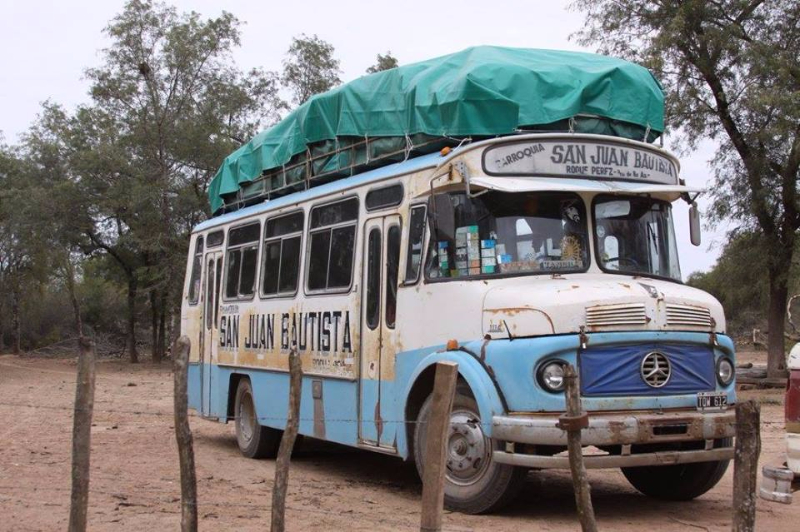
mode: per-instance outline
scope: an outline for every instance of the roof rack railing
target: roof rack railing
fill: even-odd
[[[426,135],[419,143],[413,143],[411,137],[369,137],[342,146],[339,138],[335,142],[336,148],[319,154],[314,154],[321,146],[307,148],[305,153],[295,156],[296,162],[263,172],[257,179],[241,186],[238,191],[227,199],[218,214],[234,211],[244,207],[324,184],[351,176],[358,172],[406,160],[413,153],[430,153],[440,146],[456,145],[463,140],[449,137],[431,137]],[[397,148],[385,152],[386,146],[379,150],[374,146],[389,143],[397,144]]]

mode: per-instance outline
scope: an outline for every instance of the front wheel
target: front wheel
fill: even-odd
[[[281,431],[270,427],[262,426],[258,421],[252,387],[250,381],[246,379],[241,379],[238,385],[235,400],[235,429],[238,446],[242,454],[249,458],[274,458],[277,453],[281,437]]]
[[[677,501],[684,501],[693,499],[702,495],[712,489],[723,477],[729,464],[729,460],[712,462],[703,462],[662,466],[650,466],[622,468],[622,473],[634,488],[648,496],[659,499]],[[729,438],[718,442],[725,446],[731,445]]]
[[[512,500],[522,486],[527,470],[493,462],[492,451],[499,446],[483,432],[476,402],[466,386],[459,386],[454,399],[447,440],[444,504],[449,509],[470,514],[486,513],[497,510]],[[419,476],[423,478],[427,426],[431,415],[432,395],[426,399],[419,413],[414,434],[414,456]]]

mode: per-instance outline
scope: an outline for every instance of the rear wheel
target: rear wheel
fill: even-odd
[[[650,466],[626,468],[622,468],[622,473],[635,489],[646,495],[655,498],[666,500],[681,501],[690,500],[700,496],[710,490],[719,482],[726,472],[729,461],[725,461],[690,463],[665,466]],[[718,440],[718,447],[730,445],[730,439]]]
[[[458,388],[454,400],[447,440],[444,505],[449,509],[470,514],[486,513],[497,510],[512,500],[522,486],[527,470],[493,462],[492,453],[499,445],[484,434],[476,402],[471,395],[468,387],[462,385]],[[432,394],[423,404],[418,417],[414,435],[414,456],[419,476],[423,478],[427,425],[432,409]]]
[[[235,427],[238,446],[243,455],[250,458],[272,458],[276,456],[281,437],[281,431],[260,425],[257,416],[251,383],[246,378],[239,381],[235,399]]]

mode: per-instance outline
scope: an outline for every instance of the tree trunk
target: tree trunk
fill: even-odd
[[[158,300],[156,290],[152,289],[149,296],[150,301],[151,321],[151,331],[152,361],[155,363],[161,363],[161,355],[159,351],[158,334]]]
[[[128,291],[127,298],[128,302],[127,317],[127,349],[129,356],[130,363],[138,363],[138,354],[136,344],[136,307],[137,283],[135,278],[132,274],[128,280]]]
[[[76,331],[79,337],[83,339],[83,331],[81,313],[75,285],[75,272],[69,256],[67,256],[64,265],[64,270],[68,291],[73,309]]]
[[[158,344],[158,353],[159,357],[158,362],[160,362],[166,351],[166,314],[167,294],[167,290],[163,290],[161,294],[159,305],[159,315],[158,334],[157,338]]]
[[[4,338],[4,332],[5,334],[4,325],[4,309],[2,289],[0,289],[0,354],[2,354],[5,349]]]
[[[786,310],[788,295],[787,276],[785,272],[774,268],[770,268],[769,275],[768,345],[767,376],[771,378],[785,377],[787,373],[786,369],[785,342],[784,338]]]
[[[19,287],[14,287],[12,294],[12,327],[14,338],[13,353],[18,356],[21,352],[21,334],[20,311],[20,296]]]

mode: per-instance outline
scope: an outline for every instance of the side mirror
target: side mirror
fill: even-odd
[[[692,202],[689,211],[690,242],[695,246],[699,246],[701,243],[701,238],[700,215],[696,202]]]

